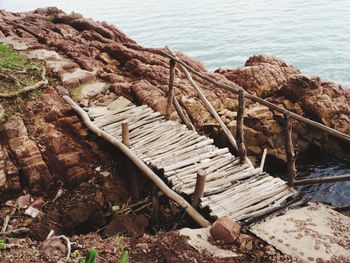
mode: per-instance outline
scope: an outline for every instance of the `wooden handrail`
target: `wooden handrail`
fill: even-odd
[[[291,118],[295,119],[312,127],[316,128],[325,132],[331,135],[348,143],[350,143],[350,136],[346,134],[340,132],[327,126],[312,120],[303,117],[295,113],[285,109],[279,106],[254,95],[250,94],[246,92],[244,95],[247,98],[255,102],[257,102],[273,110],[275,110],[281,113],[289,113]],[[243,88],[234,88],[226,84],[223,84],[213,80],[204,74],[197,71],[175,56],[165,51],[160,51],[163,55],[174,60],[189,71],[195,75],[215,85],[216,86],[239,95],[239,90]]]
[[[185,74],[187,78],[196,91],[199,98],[201,100],[205,107],[213,116],[220,125],[228,139],[230,143],[238,153],[238,149],[236,141],[233,136],[224,123],[214,108],[211,104],[207,99],[201,90],[192,78],[192,77],[187,70],[187,69],[180,64],[180,67]],[[177,56],[168,48],[167,48],[170,53],[177,58]]]
[[[347,175],[335,176],[320,177],[304,179],[296,180],[294,183],[295,186],[302,185],[316,184],[323,183],[331,183],[341,181],[350,181],[350,174],[345,174]]]

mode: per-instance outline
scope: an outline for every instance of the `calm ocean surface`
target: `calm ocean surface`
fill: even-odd
[[[183,51],[203,62],[211,71],[221,67],[231,68],[243,66],[248,57],[254,54],[265,53],[277,56],[307,73],[320,75],[324,79],[333,81],[350,86],[350,0],[288,0],[237,0],[233,1],[225,0],[218,1],[210,0],[133,0],[27,0],[0,0],[0,9],[11,11],[28,11],[39,7],[56,6],[67,12],[75,11],[96,20],[104,20],[119,27],[131,38],[135,40],[141,45],[149,47],[161,47],[168,45],[174,49]],[[300,189],[317,200],[331,203],[335,205],[350,205],[350,182],[339,182],[341,183],[310,186]],[[299,167],[299,176],[314,177],[350,173],[350,165],[336,161],[329,159],[304,164]]]
[[[266,0],[262,1],[254,0],[223,0],[219,1],[209,0],[133,0],[0,0],[0,8],[12,11],[26,11],[45,6],[57,6],[67,12],[75,11],[98,20],[103,20],[118,26],[130,37],[142,45],[150,47],[162,47],[167,44],[175,49],[183,51],[200,60],[212,71],[220,67],[241,67],[250,55],[262,53],[268,53],[279,57],[301,69],[307,73],[320,75],[324,79],[330,80],[350,86],[350,0]]]

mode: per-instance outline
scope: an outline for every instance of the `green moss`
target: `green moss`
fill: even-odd
[[[42,62],[38,61],[31,61],[26,58],[23,54],[5,45],[0,43],[0,92],[9,92],[18,90],[26,86],[32,85],[41,79],[42,69]]]
[[[5,68],[8,69],[16,69],[24,67],[26,63],[26,59],[18,52],[13,50],[7,46],[5,45],[0,43],[0,70]]]

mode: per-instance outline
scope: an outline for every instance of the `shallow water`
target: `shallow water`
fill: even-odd
[[[325,184],[319,184],[304,186],[298,186],[297,189],[313,199],[311,200],[328,203],[334,206],[350,206],[350,181],[344,181],[342,182],[333,183]],[[329,176],[335,176],[339,175],[350,174],[350,164],[345,163],[335,159],[330,156],[323,156],[316,158],[310,159],[308,158],[306,162],[304,162],[297,164],[297,179],[304,178],[322,177]]]
[[[0,9],[5,9],[11,11],[28,11],[36,8],[50,6],[57,6],[67,12],[75,11],[98,20],[104,20],[120,27],[128,36],[144,46],[153,47],[162,47],[168,44],[174,49],[183,51],[203,62],[211,71],[221,67],[236,67],[243,66],[248,57],[254,54],[267,53],[280,57],[288,63],[292,64],[307,73],[320,75],[322,79],[326,79],[350,86],[350,0],[337,0],[333,1],[325,0],[267,0],[263,1],[251,0],[222,1],[206,0],[161,0],[135,1],[117,0],[49,0],[0,0]],[[350,205],[350,182],[338,182],[340,183],[309,186],[299,188],[315,200],[327,202],[337,205]],[[319,160],[312,160],[299,166],[299,176],[313,177],[345,174],[350,172],[350,166],[330,158]]]

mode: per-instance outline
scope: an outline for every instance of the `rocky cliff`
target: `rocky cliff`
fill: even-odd
[[[138,104],[147,104],[156,110],[165,113],[169,74],[169,60],[160,53],[161,49],[142,47],[129,38],[116,27],[103,22],[98,22],[85,18],[78,14],[66,14],[56,8],[48,8],[26,13],[12,13],[0,10],[0,41],[24,52],[30,60],[43,60],[50,78],[50,84],[41,96],[24,102],[20,113],[10,117],[0,125],[0,187],[12,190],[19,190],[22,184],[28,185],[31,192],[49,191],[53,185],[62,184],[74,186],[87,179],[92,172],[90,164],[94,162],[93,151],[97,150],[80,121],[62,100],[58,94],[68,92],[78,100],[82,106],[107,105],[117,97],[122,95]],[[234,87],[243,87],[246,91],[266,99],[294,112],[350,135],[350,91],[340,85],[304,75],[299,70],[280,59],[266,55],[260,55],[249,58],[244,67],[236,69],[219,69],[213,73],[209,73],[204,65],[180,52],[176,54],[192,67],[216,80]],[[248,101],[244,128],[248,153],[254,159],[259,159],[264,148],[268,148],[268,154],[279,160],[285,160],[282,115],[263,106]],[[214,137],[219,145],[227,145],[216,122],[203,106],[183,72],[176,68],[175,77],[175,95],[199,131]],[[321,150],[332,152],[337,156],[349,160],[349,145],[343,145],[336,140],[318,131],[313,130],[293,120],[293,137],[296,148],[299,154],[309,149],[311,145],[315,145]],[[200,78],[194,78],[229,128],[234,134],[236,126],[237,96],[215,87]],[[179,120],[176,111],[172,109],[171,119]],[[6,102],[2,100],[2,108],[6,111]]]

